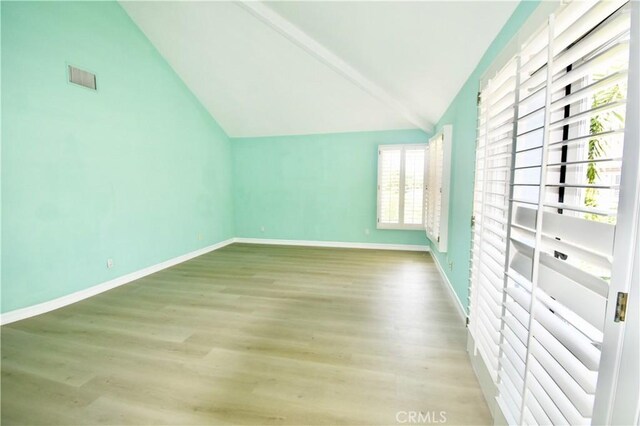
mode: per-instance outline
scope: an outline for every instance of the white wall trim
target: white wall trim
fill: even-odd
[[[236,239],[232,238],[182,255],[165,261],[96,285],[46,302],[41,303],[0,314],[0,325],[4,325],[58,309],[131,282],[146,276],[218,249],[233,243]]]
[[[467,315],[465,310],[461,302],[458,298],[456,294],[450,281],[444,271],[437,257],[432,253],[430,253],[433,259],[440,274],[444,284],[451,299],[456,308],[456,310],[460,317],[462,322],[466,325]]]
[[[320,247],[347,248],[366,249],[391,250],[412,251],[429,252],[429,246],[425,245],[394,244],[376,243],[339,242],[331,241],[297,240],[271,239],[247,238],[235,238],[235,242],[240,243],[256,244],[277,245]]]

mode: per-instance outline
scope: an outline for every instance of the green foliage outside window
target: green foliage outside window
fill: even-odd
[[[612,111],[602,114],[593,115],[590,120],[590,134],[595,135],[599,134],[608,129],[622,127],[624,123],[624,116],[616,111]],[[620,100],[624,98],[619,83],[613,86],[595,93],[593,97],[592,107],[595,108]],[[594,161],[606,156],[606,151],[607,143],[605,138],[595,136],[588,141],[588,145],[587,160]],[[584,200],[585,206],[594,208],[598,207],[599,190],[595,188],[587,188],[585,192],[585,196]],[[587,166],[586,175],[588,184],[595,185],[599,177],[599,173],[595,162],[589,162]],[[611,223],[616,219],[612,217],[605,217],[594,214],[588,214],[584,217],[589,220],[603,221]]]

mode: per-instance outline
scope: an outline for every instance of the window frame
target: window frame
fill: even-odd
[[[434,135],[430,138],[425,157],[427,163],[426,170],[427,177],[425,181],[425,199],[424,203],[425,211],[423,220],[427,238],[431,241],[432,245],[438,252],[443,253],[448,252],[448,224],[451,170],[452,124],[446,124]],[[430,230],[428,218],[434,219],[434,227]],[[432,147],[437,148],[435,161],[431,161],[433,157]],[[435,164],[436,168],[433,176],[429,167]],[[436,213],[438,218],[435,222]],[[435,205],[435,209],[431,207]]]
[[[426,193],[425,188],[428,170],[427,169],[427,143],[416,143],[412,144],[388,144],[378,145],[377,184],[377,217],[376,228],[390,230],[424,230],[425,217],[424,210]],[[423,181],[422,216],[422,220],[420,224],[404,224],[405,169],[405,154],[406,150],[420,148],[425,152],[424,160]],[[383,151],[394,151],[400,150],[400,168],[398,212],[398,223],[389,223],[381,222],[381,163],[380,158]]]

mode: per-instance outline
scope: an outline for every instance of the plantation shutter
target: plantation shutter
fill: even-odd
[[[572,2],[551,18],[548,26],[521,49],[518,75],[518,97],[509,226],[509,239],[498,379],[498,403],[510,424],[590,424],[595,400],[612,266],[622,154],[629,47],[630,15],[628,5],[621,1],[602,2]]]
[[[427,157],[428,171],[426,180],[425,211],[425,227],[426,235],[432,243],[432,247],[442,253],[448,251],[448,221],[450,186],[451,145],[453,130],[452,125],[448,124],[442,127],[437,134],[432,137],[427,145]]]
[[[474,192],[473,227],[470,284],[470,317],[469,328],[476,344],[476,349],[484,360],[494,381],[497,382],[502,308],[509,199],[509,192],[515,97],[516,93],[516,60],[507,64],[488,84],[480,96],[476,148],[476,168]]]
[[[426,214],[426,232],[433,240],[437,242],[438,238],[440,223],[441,201],[440,193],[442,185],[443,151],[442,134],[431,140],[428,145],[428,159],[425,214]]]
[[[414,225],[423,225],[423,219],[425,192],[424,188],[425,184],[425,148],[422,146],[417,148],[407,147],[404,152],[405,173],[404,186],[404,223]]]
[[[597,380],[600,374],[608,300],[613,300],[611,281],[623,155],[630,37],[630,5],[623,1],[584,1],[564,5],[535,36],[521,48],[520,53],[489,81],[479,97],[470,284],[470,334],[497,387],[499,407],[510,424],[590,424],[593,417],[596,395],[605,395],[603,384]]]
[[[400,205],[401,167],[402,151],[401,147],[379,147],[379,153],[378,192],[379,214],[378,219],[380,223],[387,224],[398,224],[400,217]]]
[[[425,176],[425,144],[400,144],[396,145],[379,145],[378,150],[378,214],[377,227],[383,229],[420,229],[424,226]]]

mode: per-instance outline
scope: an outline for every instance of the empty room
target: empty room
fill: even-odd
[[[15,425],[640,425],[640,0],[497,1],[50,1],[1,1],[0,290],[0,424]]]

